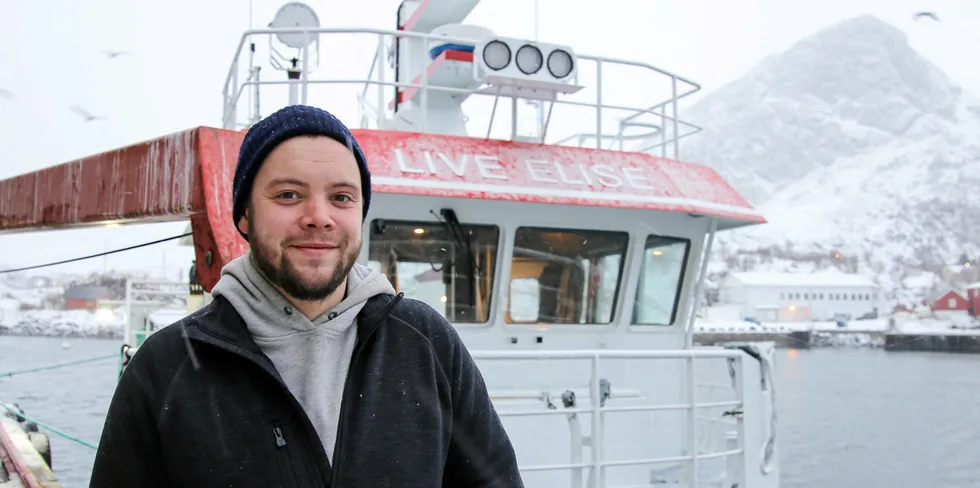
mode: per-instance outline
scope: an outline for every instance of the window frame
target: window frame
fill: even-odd
[[[688,274],[692,248],[692,238],[651,233],[641,238],[640,261],[633,271],[637,274],[635,288],[632,299],[632,309],[628,311],[630,315],[629,327],[654,328],[670,328],[676,326],[684,287]],[[654,248],[648,248],[651,239],[659,239],[670,241],[667,246],[683,242],[684,252],[681,262],[681,269],[679,275],[669,322],[668,324],[650,323],[637,322],[637,308],[642,287],[643,272],[647,257],[647,252]]]
[[[493,325],[499,305],[499,297],[495,298],[498,293],[498,284],[502,261],[501,257],[504,252],[508,234],[506,226],[496,223],[478,221],[474,222],[460,219],[459,223],[462,228],[471,227],[480,227],[495,230],[496,238],[493,257],[493,265],[488,270],[491,274],[491,284],[489,288],[489,298],[487,302],[487,316],[485,321],[455,321],[445,315],[439,313],[455,327],[468,327],[485,328]],[[434,219],[430,220],[415,218],[391,217],[374,217],[369,220],[365,220],[363,228],[364,234],[361,259],[366,266],[371,262],[371,248],[376,242],[374,234],[376,222],[381,221],[387,225],[394,224],[407,227],[429,227],[446,225],[442,220]],[[412,298],[417,299],[406,294],[406,298]],[[390,277],[386,276],[390,282]]]
[[[632,272],[627,269],[627,264],[632,260],[633,244],[633,235],[630,231],[619,228],[583,228],[516,223],[507,226],[507,242],[508,258],[505,265],[507,279],[501,282],[501,295],[505,300],[506,307],[501,307],[499,321],[505,328],[521,330],[546,328],[550,331],[578,331],[614,328],[618,326],[621,310]],[[511,289],[514,259],[517,253],[517,234],[523,229],[545,232],[566,232],[575,234],[588,233],[622,236],[624,245],[620,261],[609,321],[605,323],[588,322],[582,323],[507,321],[511,310]]]

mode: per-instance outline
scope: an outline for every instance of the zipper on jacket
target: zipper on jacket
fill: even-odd
[[[276,426],[273,428],[277,447],[286,447],[286,442],[282,433],[280,427]]]
[[[404,293],[398,293],[389,305],[387,305],[380,317],[373,325],[366,337],[360,341],[353,354],[352,360],[345,379],[343,394],[338,422],[339,427],[334,449],[334,459],[329,460],[332,472],[330,488],[339,488],[340,472],[340,465],[339,460],[342,454],[344,436],[347,413],[348,395],[351,394],[350,390],[350,386],[353,375],[354,369],[368,339],[372,337],[377,330],[379,325],[387,318],[391,311],[404,295]]]
[[[290,487],[297,486],[296,476],[289,452],[286,448],[287,444],[284,436],[280,427],[277,423],[273,423],[272,429],[277,449],[277,458],[280,468],[283,484]]]
[[[277,375],[274,369],[269,369],[262,363],[255,359],[255,354],[233,343],[222,337],[216,336],[196,328],[206,339],[197,339],[249,360],[268,374],[297,411],[301,421],[304,425],[305,434],[312,439],[320,439],[309,417],[305,412],[302,405],[285,384]],[[315,468],[318,476],[314,477],[326,483],[333,479],[331,462],[327,457],[322,443],[314,442],[315,446],[310,446],[315,460]],[[322,466],[320,460],[327,462]],[[329,471],[329,475],[323,471]]]
[[[318,435],[312,422],[306,414],[302,405],[277,375],[274,368],[270,370],[262,363],[254,359],[255,354],[240,346],[230,342],[225,338],[217,336],[200,329],[196,329],[207,339],[197,339],[238,355],[256,364],[274,379],[276,383],[297,410],[305,427],[305,433],[313,439],[319,439]],[[339,457],[336,453],[341,452],[346,412],[347,398],[353,370],[364,344],[376,332],[378,327],[388,316],[393,308],[403,297],[405,293],[398,293],[390,303],[386,305],[378,320],[373,325],[364,339],[358,341],[345,382],[344,390],[339,419],[338,437],[335,442],[335,458]],[[324,467],[330,471],[329,488],[337,488],[337,481],[339,476],[332,460],[326,457],[323,446],[319,444],[319,449],[315,449],[324,455],[315,457],[326,462],[326,466],[322,466],[317,462],[316,467],[322,479]],[[279,446],[279,438],[276,439],[277,447],[285,447],[285,439],[280,429],[279,435],[282,439],[283,446]]]

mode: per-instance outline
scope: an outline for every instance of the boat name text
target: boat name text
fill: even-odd
[[[501,163],[501,159],[494,156],[471,154],[463,154],[455,158],[448,154],[441,152],[421,151],[421,158],[411,159],[401,149],[394,149],[398,169],[403,174],[427,174],[438,176],[447,171],[459,178],[504,181],[519,179],[526,183],[558,184],[563,185],[590,187],[597,185],[612,188],[620,188],[624,186],[639,190],[653,190],[660,189],[641,168],[627,167],[617,167],[601,164],[568,164],[558,161],[529,158],[518,161],[514,169],[522,169],[524,174],[514,178]]]

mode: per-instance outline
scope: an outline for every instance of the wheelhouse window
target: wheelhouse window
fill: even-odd
[[[672,325],[675,321],[682,283],[690,246],[690,240],[651,235],[646,240],[634,307],[633,323],[637,325]]]
[[[370,226],[369,265],[385,273],[397,291],[404,292],[406,296],[427,303],[453,323],[485,323],[489,318],[500,229],[496,226],[460,224],[452,212],[443,211],[441,222],[424,222],[381,220],[373,220]]]
[[[510,279],[507,322],[512,323],[545,324],[607,324],[612,322],[623,270],[623,264],[629,238],[628,232],[616,232],[520,227],[516,232]]]

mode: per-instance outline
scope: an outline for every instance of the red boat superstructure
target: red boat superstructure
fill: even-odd
[[[645,154],[499,140],[488,140],[445,135],[362,129],[353,131],[368,158],[375,193],[434,196],[678,212],[716,217],[724,222],[718,228],[765,222],[763,218],[710,167]],[[231,183],[243,132],[200,127],[0,181],[0,231],[65,228],[108,223],[158,222],[190,219],[193,228],[199,278],[206,291],[216,282],[224,263],[244,253],[247,247],[231,220]]]

